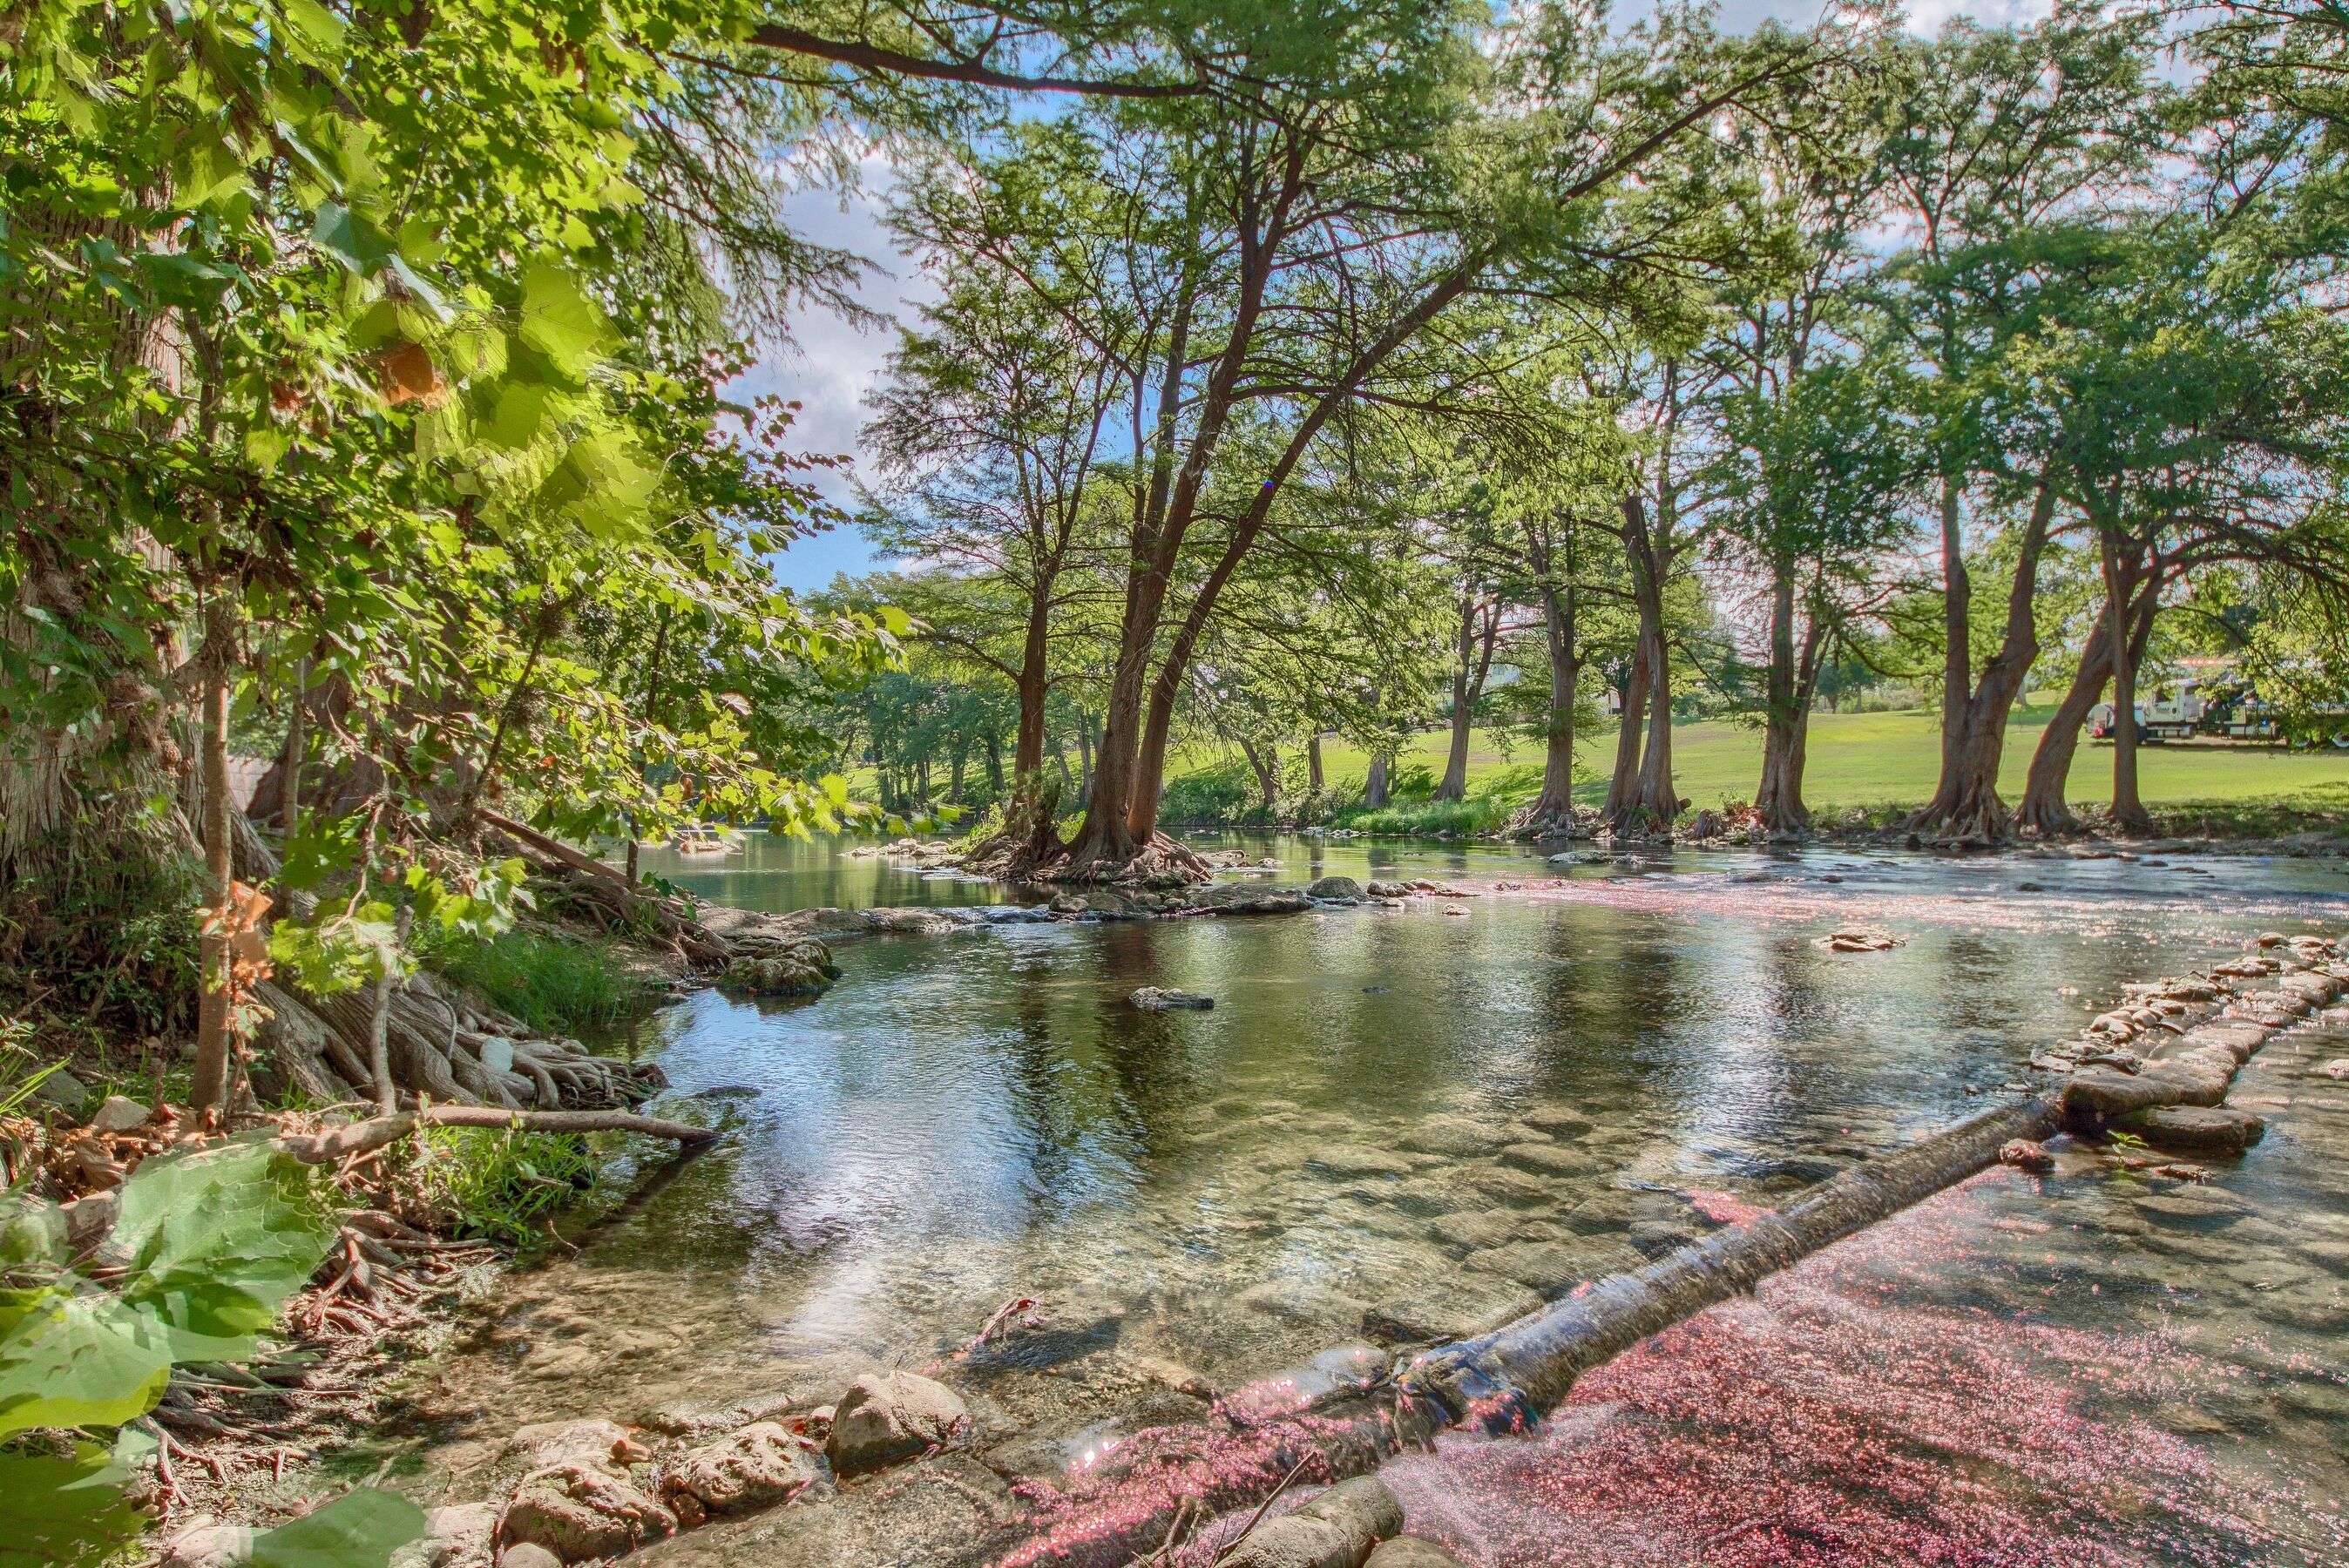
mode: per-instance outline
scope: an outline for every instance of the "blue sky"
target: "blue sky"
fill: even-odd
[[[810,452],[856,454],[865,397],[878,385],[895,333],[888,325],[861,328],[830,311],[805,311],[794,317],[792,348],[768,353],[735,384],[736,396],[779,394],[802,401],[795,445]],[[858,290],[862,304],[885,317],[913,320],[921,303],[935,294],[916,259],[895,253],[878,218],[889,172],[885,164],[867,165],[864,191],[844,197],[833,191],[807,191],[790,200],[785,210],[795,230],[823,244],[843,248],[875,263]],[[780,580],[797,589],[823,588],[840,573],[861,573],[875,565],[872,550],[853,528],[843,528],[799,543],[777,561]],[[2049,9],[2044,0],[1911,0],[1910,25],[1920,31],[1935,31],[1948,17],[1962,14],[1991,24],[2034,18]],[[1725,0],[1720,12],[1724,26],[1742,30],[1773,16],[1797,26],[1815,22],[1824,7],[1817,4],[1788,4],[1784,0]],[[848,500],[853,488],[844,476],[824,475],[821,485],[834,500]],[[1646,8],[1635,3],[1620,7],[1626,16]]]

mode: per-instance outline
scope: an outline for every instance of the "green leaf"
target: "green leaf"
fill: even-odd
[[[519,336],[545,357],[561,375],[574,382],[583,381],[607,344],[608,327],[601,310],[583,293],[572,273],[545,262],[534,262],[525,270]]]
[[[329,201],[320,203],[311,236],[313,243],[339,260],[348,270],[362,276],[371,276],[381,270],[395,253],[389,236],[375,222],[342,203]]]
[[[0,1568],[79,1568],[103,1562],[144,1529],[149,1518],[128,1501],[124,1492],[129,1475],[96,1444],[76,1444],[67,1457],[34,1452],[0,1452],[0,1495],[7,1503],[0,1511]]]
[[[0,1293],[0,1438],[34,1429],[121,1425],[147,1412],[160,1399],[170,1377],[171,1353],[142,1318],[109,1295],[76,1294],[65,1284]]]
[[[425,1516],[415,1505],[389,1491],[359,1488],[306,1515],[258,1536],[253,1543],[253,1568],[384,1568],[393,1552],[425,1533]]]
[[[233,1360],[252,1354],[254,1336],[271,1325],[281,1304],[310,1276],[325,1255],[338,1226],[309,1169],[260,1140],[190,1153],[150,1158],[124,1183],[110,1246],[127,1253],[130,1272],[120,1285],[123,1301],[159,1326],[175,1360]]]

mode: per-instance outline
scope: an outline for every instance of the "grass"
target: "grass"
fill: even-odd
[[[2349,752],[2209,742],[2153,744],[2140,748],[2140,790],[2147,803],[2179,831],[2273,833],[2349,819]],[[1939,769],[1939,717],[1927,709],[1856,714],[1816,713],[1810,723],[1806,798],[1820,812],[1878,811],[1920,804],[1932,793]],[[1405,799],[1383,811],[1340,813],[1346,825],[1375,832],[1483,831],[1538,791],[1539,751],[1522,743],[1509,755],[1480,730],[1469,750],[1469,800],[1444,807]],[[1681,794],[1700,808],[1751,800],[1759,777],[1761,730],[1732,721],[1711,720],[1674,726],[1673,758]],[[2020,707],[2009,728],[2001,777],[2002,792],[2011,803],[2020,798],[2033,752],[2054,707]],[[2113,752],[2108,744],[2083,742],[2075,759],[2065,792],[2075,807],[2097,807],[2109,799]],[[1577,799],[1594,806],[1602,800],[1617,734],[1611,724],[1583,737],[1578,748]],[[1334,793],[1357,794],[1367,769],[1367,755],[1340,740],[1324,739],[1324,765]],[[1449,738],[1441,731],[1420,734],[1397,759],[1397,774],[1441,773]]]
[[[563,941],[533,932],[518,930],[434,957],[434,967],[453,980],[473,986],[495,1006],[537,1029],[574,1035],[612,1026],[628,1014],[643,998],[643,982],[605,944]]]

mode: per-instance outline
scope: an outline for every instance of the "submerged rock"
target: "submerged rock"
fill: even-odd
[[[951,1444],[966,1433],[970,1418],[961,1398],[940,1383],[908,1372],[885,1371],[860,1376],[834,1408],[827,1454],[835,1473],[847,1474],[887,1465]]]
[[[1402,1509],[1385,1484],[1374,1476],[1362,1476],[1339,1483],[1288,1513],[1258,1525],[1222,1563],[1224,1568],[1361,1568],[1379,1542],[1399,1534],[1403,1523]]]
[[[1851,928],[1837,931],[1826,937],[1816,939],[1814,945],[1829,952],[1842,954],[1871,953],[1888,951],[1904,945],[1904,939],[1875,928]]]
[[[496,1537],[502,1545],[526,1543],[541,1546],[566,1563],[619,1555],[649,1540],[670,1534],[678,1527],[676,1516],[625,1476],[593,1463],[565,1462],[527,1474],[500,1520]]]
[[[2266,1126],[2262,1119],[2251,1112],[2225,1107],[2175,1106],[2141,1109],[2118,1118],[2113,1126],[2162,1150],[2207,1154],[2240,1154],[2261,1140]]]
[[[1997,1155],[2001,1163],[2034,1174],[2046,1173],[2054,1171],[2056,1162],[2054,1157],[2042,1144],[2031,1140],[2015,1139],[2001,1146]]]
[[[1373,879],[1367,883],[1367,891],[1370,896],[1380,898],[1403,898],[1411,896],[1418,890],[1413,882],[1386,879]]]
[[[1145,1012],[1161,1012],[1175,1010],[1211,1010],[1216,1005],[1213,997],[1175,989],[1146,986],[1131,993],[1126,1000],[1133,1006]]]
[[[686,1527],[698,1524],[709,1514],[761,1508],[789,1501],[822,1478],[807,1441],[778,1422],[761,1421],[679,1456],[668,1468],[662,1480],[662,1496]]]
[[[1382,1345],[1420,1345],[1446,1343],[1480,1336],[1541,1307],[1543,1299],[1530,1289],[1500,1276],[1463,1272],[1374,1304],[1362,1312],[1360,1327],[1366,1337]]]

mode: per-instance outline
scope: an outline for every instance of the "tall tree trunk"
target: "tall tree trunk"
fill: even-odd
[[[965,778],[968,747],[966,740],[953,748],[950,753],[950,765],[947,799],[950,804],[959,805],[963,803]]]
[[[1257,781],[1260,808],[1268,815],[1276,810],[1278,779],[1278,755],[1274,747],[1268,743],[1261,747],[1244,738],[1238,743]]]
[[[306,749],[306,709],[311,661],[306,655],[297,665],[296,686],[288,712],[287,729],[280,763],[281,772],[278,804],[282,830],[289,845],[299,831],[301,812],[301,775]]]
[[[990,788],[999,797],[1005,789],[1007,782],[1004,771],[999,735],[991,727],[982,738],[986,766]]]
[[[1307,748],[1308,786],[1309,794],[1318,799],[1325,788],[1324,768],[1320,732],[1317,728],[1309,734]]]
[[[1546,583],[1541,594],[1550,672],[1550,691],[1545,734],[1545,764],[1541,791],[1523,820],[1529,826],[1562,826],[1573,821],[1572,777],[1575,744],[1575,702],[1581,671],[1576,625],[1577,611],[1575,588],[1570,582],[1562,587]]]
[[[1610,825],[1619,821],[1630,806],[1640,773],[1648,693],[1648,654],[1645,637],[1635,640],[1633,656],[1619,696],[1620,712],[1616,756],[1602,817]]]
[[[206,895],[214,914],[200,942],[201,997],[189,1107],[198,1116],[225,1111],[228,1088],[232,995],[230,920],[233,908],[231,815],[233,808],[228,758],[228,720],[231,626],[224,585],[213,584],[205,602],[201,721],[202,808]]]
[[[1962,476],[1955,472],[1942,475],[1940,511],[1940,538],[1944,583],[1944,659],[1941,775],[1944,779],[1953,779],[1962,770],[1966,732],[1964,703],[1972,687],[1971,673],[1971,577],[1963,557]]]
[[[2084,645],[2079,669],[2043,733],[2033,758],[2016,820],[2016,827],[2048,838],[2077,831],[2079,824],[2067,807],[2067,784],[2081,734],[2090,713],[2101,698],[2111,674],[2110,603],[2103,607]],[[2158,589],[2149,582],[2139,584],[2130,598],[2131,648],[2140,659],[2148,642]]]
[[[2137,727],[2135,712],[2137,657],[2127,628],[2121,617],[2108,617],[2108,643],[2111,652],[2115,715],[2115,759],[2112,814],[2116,825],[2126,831],[2150,831],[2155,827],[2139,797],[2137,760]],[[2116,529],[2100,529],[2100,551],[2108,603],[2128,603],[2127,577]]]
[[[1620,813],[1620,823],[1637,830],[1668,830],[1681,810],[1671,758],[1671,681],[1662,593],[1670,563],[1650,526],[1642,497],[1633,493],[1623,501],[1640,645],[1646,664],[1647,733],[1636,780]]]
[[[1801,812],[1797,785],[1791,804],[1788,798],[1788,771],[1794,764],[1795,740],[1801,716],[1796,707],[1797,679],[1795,629],[1795,600],[1793,561],[1780,554],[1771,561],[1772,592],[1769,628],[1770,657],[1765,684],[1765,719],[1762,769],[1754,802],[1766,830],[1774,834],[1795,834],[1808,825],[1806,813]]]
[[[1910,830],[1952,841],[1989,845],[2005,839],[2013,821],[1997,789],[2007,726],[2039,651],[2035,615],[2036,577],[2056,505],[2054,490],[2042,483],[2023,529],[1999,650],[1984,666],[1978,685],[1970,680],[1970,652],[1961,642],[1958,658],[1946,658],[1941,772],[1933,799],[1907,820]],[[1954,567],[1964,601],[1970,605],[1971,583],[1961,561]],[[1965,621],[1945,623],[1945,637],[1963,625],[1970,637],[1970,608]],[[1947,517],[1945,494],[1945,526],[1952,531],[1961,525]]]
[[[1383,751],[1375,751],[1370,758],[1365,781],[1364,802],[1368,809],[1381,809],[1390,804],[1390,755]]]
[[[1089,713],[1079,710],[1077,732],[1079,754],[1078,798],[1081,804],[1090,804],[1094,785],[1096,748],[1093,721]]]
[[[1473,585],[1462,597],[1460,627],[1455,649],[1449,747],[1445,772],[1433,798],[1439,802],[1464,800],[1466,769],[1475,711],[1488,676],[1495,644],[1499,616],[1498,601],[1481,604]]]

